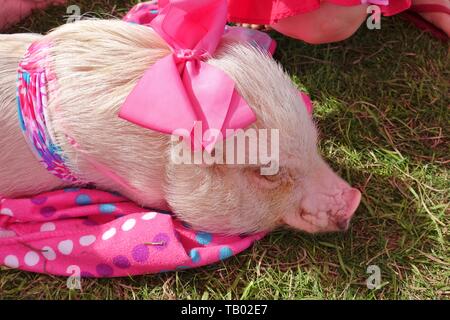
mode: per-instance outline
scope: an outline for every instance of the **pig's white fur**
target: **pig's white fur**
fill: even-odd
[[[254,128],[280,128],[280,173],[270,181],[256,173],[253,167],[214,165],[175,165],[169,161],[169,137],[137,126],[119,118],[118,111],[124,100],[149,66],[170,52],[165,43],[149,28],[118,21],[96,20],[63,25],[46,36],[53,44],[50,52],[52,69],[56,72],[59,91],[51,93],[47,114],[53,136],[68,158],[72,170],[82,180],[91,182],[101,189],[114,190],[145,206],[173,210],[181,218],[196,228],[207,231],[237,234],[274,228],[287,220],[292,225],[310,232],[336,229],[331,215],[320,227],[302,219],[301,200],[308,183],[306,178],[310,172],[327,166],[318,155],[316,148],[316,133],[313,123],[289,78],[274,61],[251,46],[224,41],[215,55],[208,62],[224,71],[235,80],[239,92],[254,110],[258,119]],[[0,123],[3,130],[0,140],[0,194],[7,196],[27,195],[62,187],[63,183],[44,170],[30,152],[20,132],[16,114],[15,90],[17,65],[27,45],[39,37],[27,35],[0,35]],[[93,161],[108,168],[125,181],[125,185],[112,180],[94,165]],[[65,133],[73,137],[83,151],[76,150],[68,143]],[[307,213],[314,217],[318,212]]]

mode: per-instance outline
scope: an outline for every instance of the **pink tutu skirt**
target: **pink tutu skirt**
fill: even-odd
[[[326,2],[344,6],[352,6],[364,4],[374,4],[379,5],[384,15],[389,16],[399,13],[407,9],[411,6],[411,0],[321,0],[234,0],[228,0],[229,8],[228,18],[230,22],[261,24],[271,24],[275,23],[281,19],[316,10],[320,8],[321,2]]]

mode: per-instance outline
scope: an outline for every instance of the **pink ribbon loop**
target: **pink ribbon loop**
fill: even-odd
[[[145,72],[122,106],[119,115],[123,119],[149,129],[168,134],[177,133],[187,139],[192,138],[195,126],[201,122],[202,134],[202,141],[193,144],[194,151],[203,148],[210,152],[220,137],[227,137],[227,129],[245,128],[256,120],[254,113],[236,90],[234,81],[221,70],[206,63],[205,60],[214,53],[224,33],[226,21],[227,4],[225,0],[172,0],[165,2],[158,16],[154,18],[150,25],[167,43],[172,48],[172,54],[158,61]],[[211,131],[221,133],[211,137]]]

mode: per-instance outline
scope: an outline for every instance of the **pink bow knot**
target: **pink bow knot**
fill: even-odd
[[[175,53],[176,57],[181,61],[186,61],[195,59],[202,60],[206,59],[208,55],[207,52],[203,51],[187,49],[179,49],[175,51]]]
[[[233,80],[221,70],[204,61],[214,53],[224,33],[226,21],[227,0],[170,0],[165,2],[159,14],[149,25],[168,43],[173,53],[158,61],[147,70],[126,99],[120,110],[119,117],[143,127],[163,133],[181,136],[190,141],[194,150],[205,149],[210,152],[216,142],[230,134],[230,129],[236,130],[247,127],[256,120],[254,113],[237,91]],[[192,137],[200,123],[202,137]]]

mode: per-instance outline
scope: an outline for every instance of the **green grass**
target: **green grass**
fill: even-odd
[[[328,161],[348,181],[362,190],[363,200],[349,231],[343,234],[313,235],[281,230],[274,232],[242,254],[215,265],[186,271],[119,279],[82,280],[82,292],[66,290],[64,278],[53,277],[3,269],[0,275],[0,298],[75,299],[380,299],[448,299],[450,294],[449,215],[449,118],[449,82],[450,76],[449,47],[419,31],[398,17],[382,19],[382,30],[372,31],[363,28],[349,40],[336,44],[312,46],[277,35],[279,46],[276,57],[293,76],[294,81],[309,92],[315,103],[315,116],[321,132],[321,148]],[[44,32],[64,22],[65,8],[60,7],[37,13],[9,32],[25,31]],[[130,1],[96,1],[78,0],[84,14],[90,10],[92,16],[121,15],[131,6]],[[377,264],[382,270],[382,287],[371,291],[365,286],[367,265]]]

